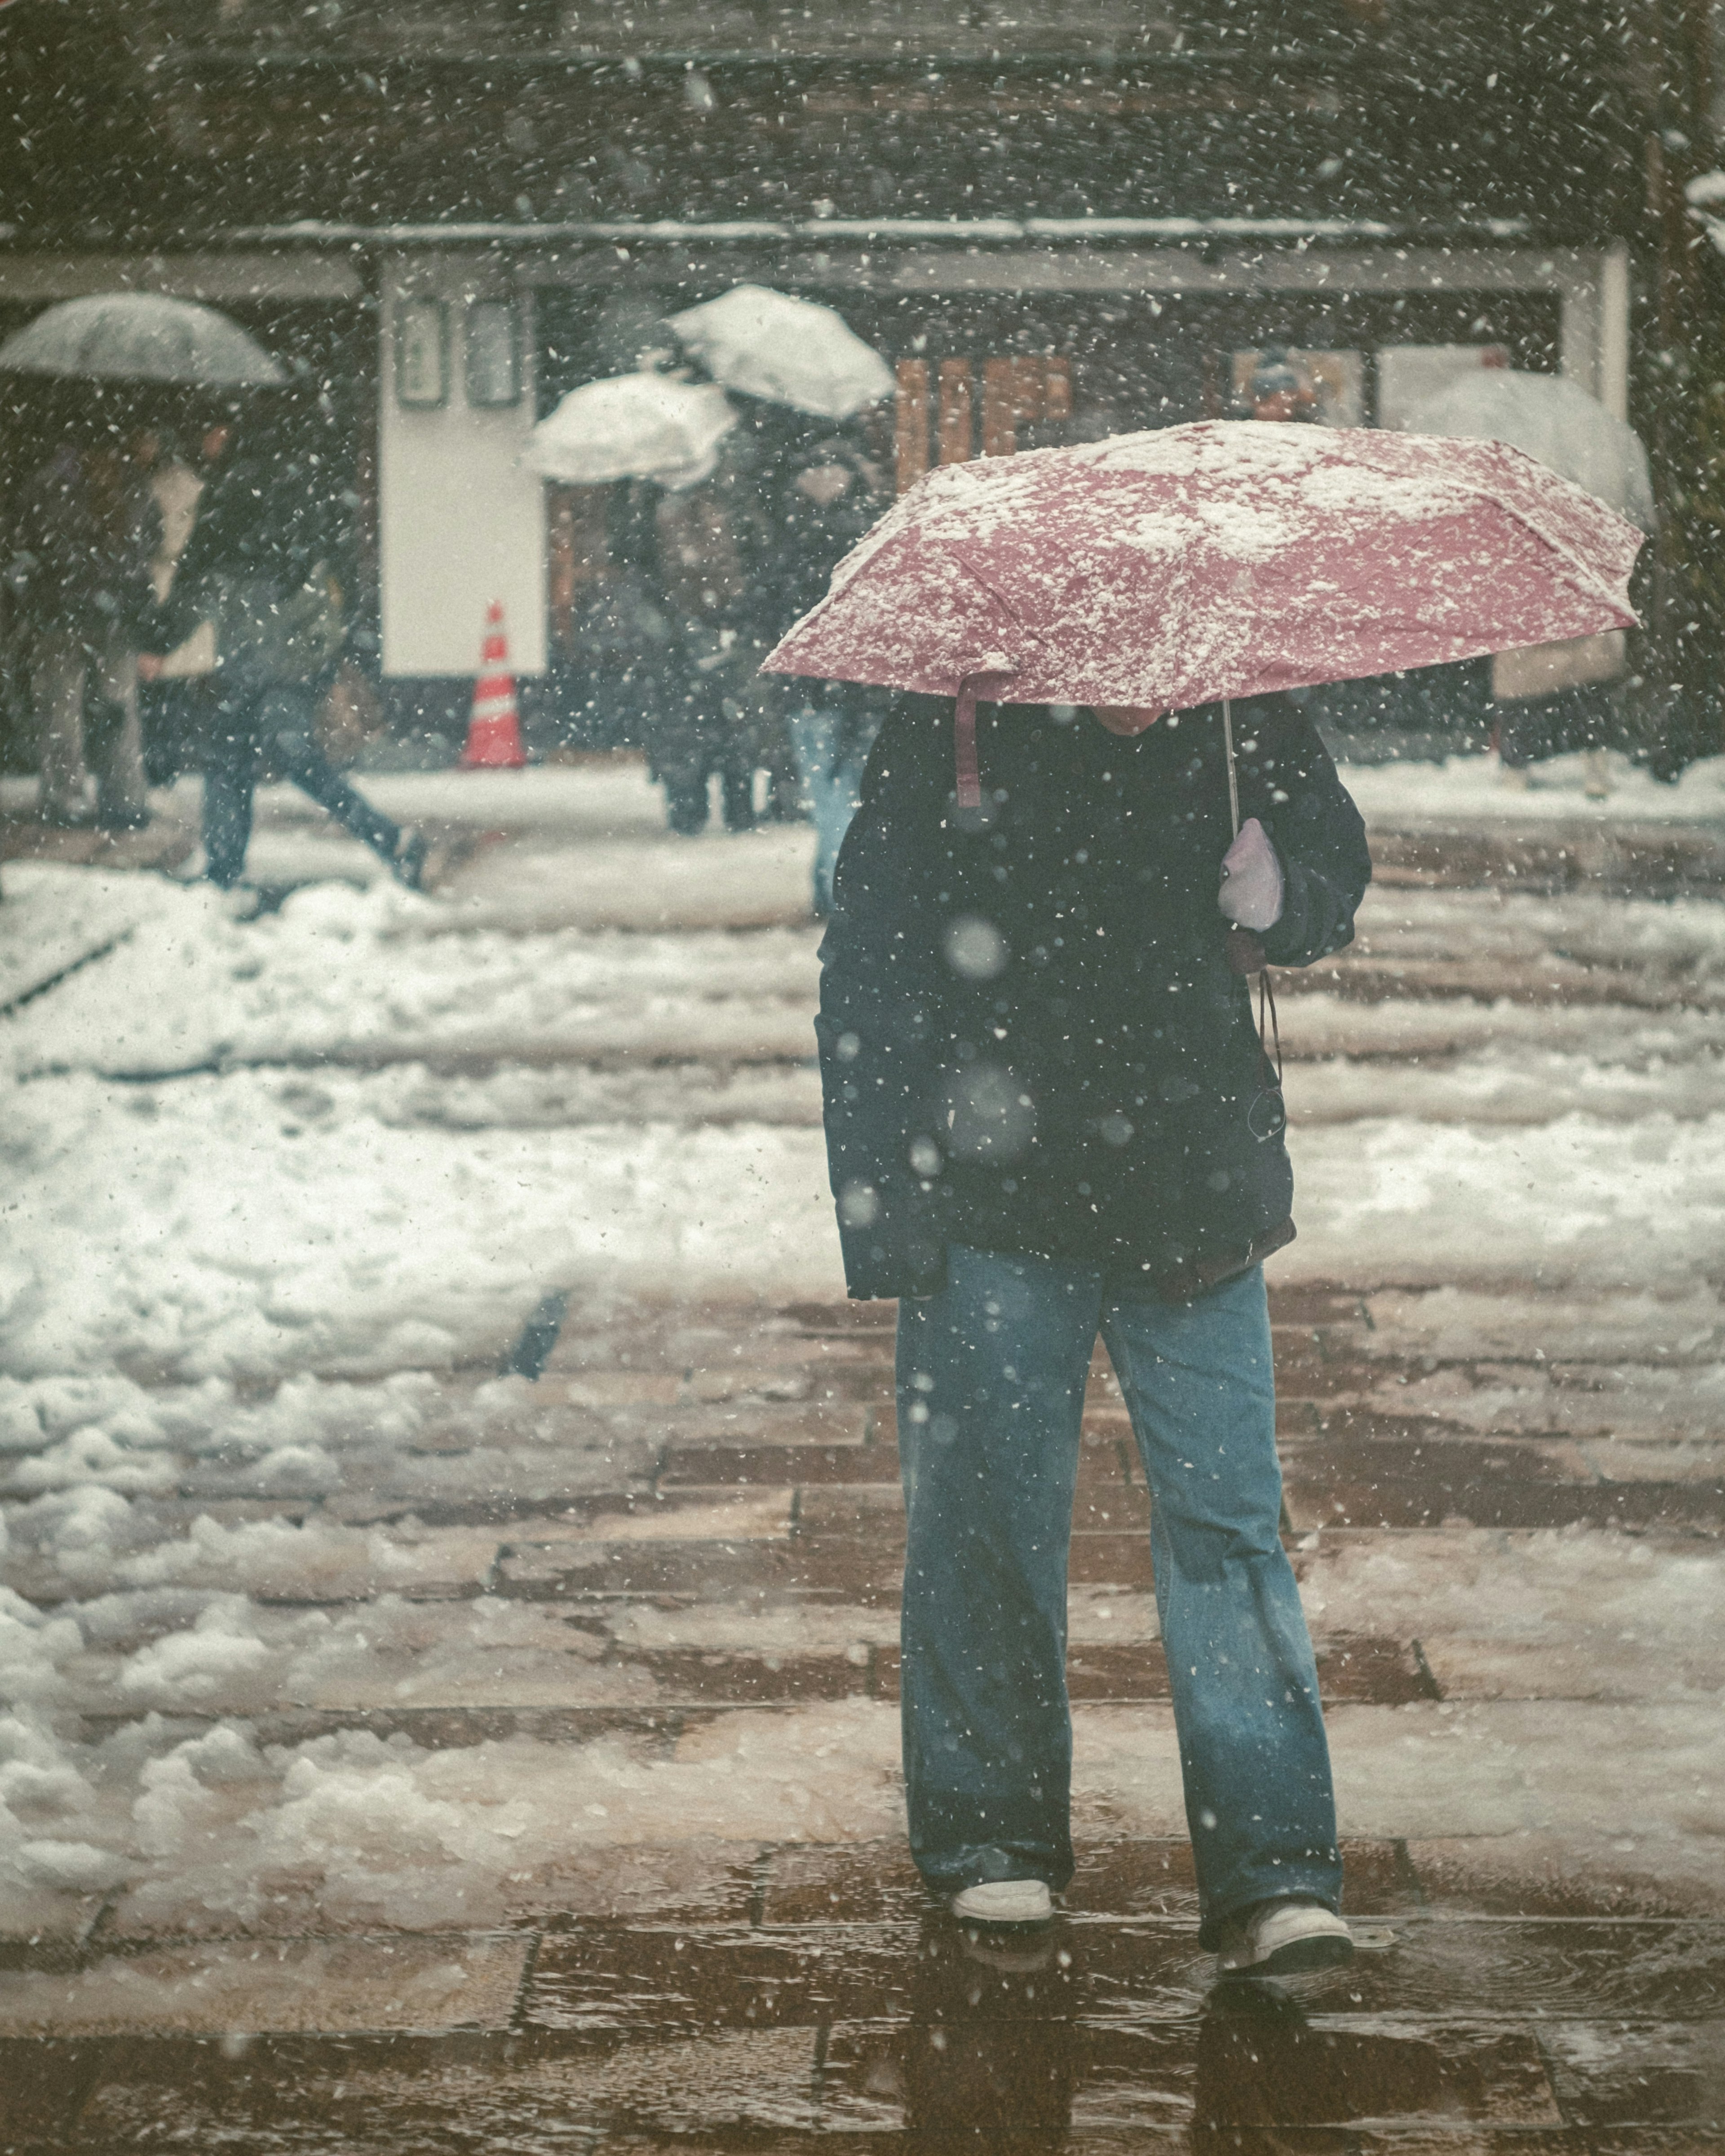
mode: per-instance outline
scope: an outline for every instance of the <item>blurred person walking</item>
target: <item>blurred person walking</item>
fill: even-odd
[[[341,774],[314,738],[317,708],[340,663],[345,641],[340,588],[332,570],[326,529],[329,506],[316,461],[287,446],[230,455],[233,429],[223,421],[205,431],[201,448],[207,487],[179,561],[167,616],[176,645],[208,623],[214,644],[208,733],[204,746],[203,840],[209,880],[228,889],[241,880],[250,837],[256,785],[269,771],[290,780],[388,864],[399,881],[417,890],[422,879],[427,842],[376,810]],[[161,678],[167,639],[143,664],[148,679]]]
[[[710,814],[709,782],[715,773],[721,780],[723,821],[731,831],[747,830],[757,823],[753,782],[759,759],[758,697],[752,685],[760,651],[749,632],[749,588],[745,562],[746,504],[737,475],[728,471],[694,488],[665,492],[655,516],[660,585],[671,622],[666,675],[649,726],[649,751],[651,773],[665,788],[668,826],[680,835],[695,835],[705,829]]]
[[[855,441],[835,434],[809,447],[783,491],[779,516],[780,558],[762,597],[775,612],[768,645],[824,596],[834,567],[866,535],[891,498],[885,474]],[[813,911],[824,918],[831,910],[833,871],[843,839],[860,800],[864,768],[890,701],[884,691],[867,685],[836,681],[792,680],[783,692],[803,797],[817,833],[813,875]]]
[[[148,566],[160,543],[160,518],[146,480],[154,439],[140,433],[126,444],[61,444],[26,482],[16,522],[11,576],[40,747],[39,814],[49,824],[122,831],[141,828],[149,819],[137,698],[137,654],[155,610]]]

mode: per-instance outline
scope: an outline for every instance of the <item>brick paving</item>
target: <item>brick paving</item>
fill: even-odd
[[[630,1849],[571,1897],[480,1934],[318,1936],[313,1908],[233,1935],[136,1922],[124,1892],[91,1908],[77,1933],[0,1944],[0,2064],[7,2149],[552,2149],[712,2145],[773,2150],[967,2141],[999,2146],[1666,2150],[1713,2146],[1725,2070],[1725,1920],[1672,1904],[1615,1913],[1611,1881],[1470,1876],[1466,1851],[1393,1837],[1348,1844],[1348,1906],[1362,1941],[1354,1967],[1252,2001],[1216,1993],[1194,1941],[1195,1896],[1183,1839],[1090,1833],[1055,1930],[1029,1943],[966,1936],[926,1903],[900,1843]],[[434,1480],[363,1503],[369,1517],[459,1519],[470,1559],[419,1592],[557,1603],[602,1646],[566,1673],[560,1700],[509,1702],[506,1666],[485,1702],[278,1704],[250,1716],[260,1741],[289,1743],[356,1726],[449,1748],[528,1734],[554,1743],[624,1730],[673,1748],[694,1726],[779,1704],[896,1697],[891,1629],[901,1526],[890,1384],[890,1310],[802,1308],[756,1321],[740,1368],[718,1312],[664,1312],[598,1340],[565,1336],[516,1430],[485,1450],[542,1454],[559,1424],[598,1417],[621,1476],[436,1504]],[[1638,1525],[1690,1535],[1725,1529],[1725,1498],[1717,1481],[1584,1484],[1548,1440],[1460,1437],[1435,1418],[1349,1416],[1350,1392],[1382,1384],[1384,1368],[1349,1354],[1366,1331],[1361,1296],[1301,1290],[1274,1297],[1295,1562],[1309,1570],[1337,1533],[1389,1540],[1426,1527],[1568,1525],[1576,1489],[1635,1492]],[[1099,1358],[1088,1402],[1073,1577],[1128,1591],[1148,1586],[1145,1494],[1111,1374]],[[822,1604],[851,1619],[860,1643],[783,1653],[633,1647],[619,1635],[632,1608]],[[1317,1632],[1326,1700],[1381,1709],[1448,1701],[1443,1642]],[[1166,1676],[1155,1642],[1075,1644],[1070,1674],[1078,1709],[1163,1700]],[[420,1455],[459,1494],[472,1486],[460,1450]],[[451,1381],[452,1428],[469,1381]]]
[[[967,1934],[927,1902],[896,1837],[707,1832],[588,1845],[520,1881],[475,1926],[380,1924],[285,1877],[249,1913],[137,1883],[46,1906],[0,1939],[0,2151],[16,2156],[141,2150],[453,2152],[983,2148],[1322,2152],[1322,2156],[1676,2156],[1725,2143],[1725,1887],[1583,1861],[1515,1827],[1457,1834],[1414,1803],[1343,1844],[1360,1953],[1350,1969],[1279,1987],[1218,1988],[1196,1943],[1189,1849],[1180,1835],[1122,1827],[1101,1801],[1081,1810],[1078,1872],[1052,1930],[1029,1940]],[[614,1743],[640,1759],[724,1762],[728,1731],[771,1732],[806,1712],[891,1717],[901,1533],[888,1306],[636,1306],[565,1323],[540,1376],[497,1404],[490,1371],[444,1373],[408,1442],[345,1455],[339,1486],[294,1499],[264,1493],[244,1460],[187,1455],[148,1501],[158,1530],[270,1520],[353,1532],[319,1575],[241,1582],[265,1619],[376,1626],[369,1656],[311,1686],[266,1661],[168,1711],[177,1738],[242,1722],[260,1748],[365,1733],[439,1754]],[[1425,1562],[1551,1531],[1614,1534],[1648,1552],[1710,1551],[1725,1529],[1725,1438],[1706,1419],[1576,1413],[1600,1397],[1607,1358],[1568,1298],[1528,1281],[1503,1318],[1517,1354],[1421,1345],[1392,1281],[1274,1289],[1287,1545],[1308,1591],[1364,1558]],[[1615,1717],[1649,1709],[1649,1650],[1585,1653],[1558,1635],[1500,1636],[1414,1613],[1390,1630],[1313,1629],[1342,1769],[1477,1708],[1548,1708],[1574,1743],[1655,1741]],[[1167,1677],[1148,1609],[1147,1497],[1113,1377],[1100,1352],[1089,1389],[1073,1551],[1072,1692],[1080,1742],[1168,1756]],[[1335,971],[1362,1011],[1416,992],[1426,1018],[1497,996],[1507,961],[1386,955],[1368,943]],[[86,1736],[143,1727],[146,1707],[114,1697],[112,1671],[142,1635],[110,1638],[76,1676]],[[1434,864],[1412,839],[1379,846],[1393,873],[1482,887],[1503,865],[1490,844]],[[25,1552],[4,1578],[46,1609],[90,1589]],[[1712,843],[1686,837],[1639,872],[1703,882],[1719,873]],[[1579,962],[1602,1004],[1644,1004],[1647,983]],[[495,1619],[515,1626],[477,1667],[439,1653]],[[1619,1391],[1672,1370],[1671,1355],[1609,1353]],[[1683,978],[1660,995],[1711,1008],[1709,984]],[[1525,1002],[1557,977],[1522,966]]]

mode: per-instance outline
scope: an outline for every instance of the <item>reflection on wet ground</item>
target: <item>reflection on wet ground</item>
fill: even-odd
[[[1361,1953],[1350,1969],[1279,1983],[1215,1982],[1185,1920],[1065,1917],[1041,1934],[979,1933],[930,1911],[915,1922],[580,1926],[529,1938],[506,2026],[439,2032],[4,2043],[0,2051],[8,2155],[187,2148],[242,2156],[344,2151],[608,2152],[671,2146],[772,2151],[947,2148],[1083,2151],[1164,2146],[1209,2154],[1378,2151],[1676,2152],[1725,2145],[1725,1924],[1710,1921],[1488,1918],[1419,1912],[1358,1919]],[[471,1959],[475,1940],[439,1942],[449,1960]]]

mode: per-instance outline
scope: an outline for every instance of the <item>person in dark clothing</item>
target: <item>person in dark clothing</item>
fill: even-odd
[[[160,523],[142,459],[114,443],[79,447],[62,444],[25,485],[16,517],[11,582],[24,647],[40,745],[40,812],[44,822],[64,826],[91,824],[112,831],[138,829],[149,820],[137,696],[137,655],[155,608],[148,567],[160,540]],[[88,801],[91,767],[96,782],[95,805]]]
[[[228,458],[228,429],[218,424],[203,437],[203,458],[211,476],[179,563],[166,616],[172,628],[144,670],[159,671],[160,654],[207,619],[214,626],[216,665],[204,753],[203,836],[208,875],[218,887],[231,888],[243,875],[257,783],[272,768],[291,780],[388,863],[399,880],[417,890],[423,876],[427,842],[374,809],[331,764],[315,739],[316,711],[340,661],[343,642],[340,591],[331,571],[323,522],[326,504],[315,460],[290,452]]]
[[[757,546],[752,527],[757,521],[752,470],[746,462],[722,461],[717,474],[696,488],[663,493],[655,516],[659,579],[672,629],[665,682],[649,736],[649,769],[665,790],[668,826],[682,836],[699,834],[709,820],[709,780],[716,772],[721,780],[722,814],[727,829],[746,831],[757,823],[753,773],[763,765],[762,705],[754,680],[762,650],[751,634],[748,562]]]
[[[1266,696],[1233,707],[1243,825],[1233,844],[1220,716],[1003,706],[978,710],[983,810],[954,808],[952,710],[941,700],[902,697],[880,733],[837,867],[818,1020],[830,1169],[851,1295],[899,1298],[898,1416],[908,1527],[901,1637],[905,1763],[912,1853],[927,1881],[972,1920],[1040,1922],[1073,1868],[1067,1816],[1070,1737],[1064,1678],[1066,1561],[1086,1378],[1098,1331],[1118,1372],[1153,1491],[1153,1558],[1199,1882],[1202,1940],[1230,1968],[1288,1969],[1346,1958],[1332,1787],[1311,1646],[1281,1541],[1271,1342],[1261,1259],[1294,1235],[1278,1077],[1261,1045],[1240,964],[1304,965],[1346,944],[1371,870],[1362,824],[1313,728],[1287,699]]]
[[[824,597],[833,569],[870,531],[890,501],[886,476],[856,439],[834,434],[813,444],[800,458],[781,493],[778,513],[779,549],[773,575],[762,579],[762,646],[769,649],[796,620]],[[862,774],[886,708],[886,691],[852,683],[791,680],[785,683],[788,726],[804,798],[817,834],[813,875],[813,911],[822,917],[830,911],[832,873],[839,850],[859,801]]]

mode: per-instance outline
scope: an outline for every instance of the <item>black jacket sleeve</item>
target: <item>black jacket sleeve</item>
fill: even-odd
[[[1306,966],[1353,941],[1355,915],[1373,873],[1363,823],[1316,729],[1298,709],[1280,698],[1261,700],[1281,708],[1267,711],[1241,706],[1235,728],[1242,744],[1242,814],[1258,815],[1277,849],[1286,878],[1283,911],[1277,922],[1260,938],[1267,961],[1276,966]]]
[[[911,734],[916,717],[906,714],[884,729],[870,762],[861,805],[845,839],[834,879],[834,910],[821,949],[822,986],[817,1032],[821,1060],[829,1160],[849,1292],[862,1299],[935,1293],[945,1279],[944,1185],[917,1171],[916,1132],[930,1064],[930,1047],[946,1027],[944,978],[932,940],[937,910],[924,888],[943,853],[936,813],[926,849],[916,844],[903,816],[886,817],[886,798],[891,792],[914,815],[921,798],[939,803],[944,790],[896,766],[919,762]]]

